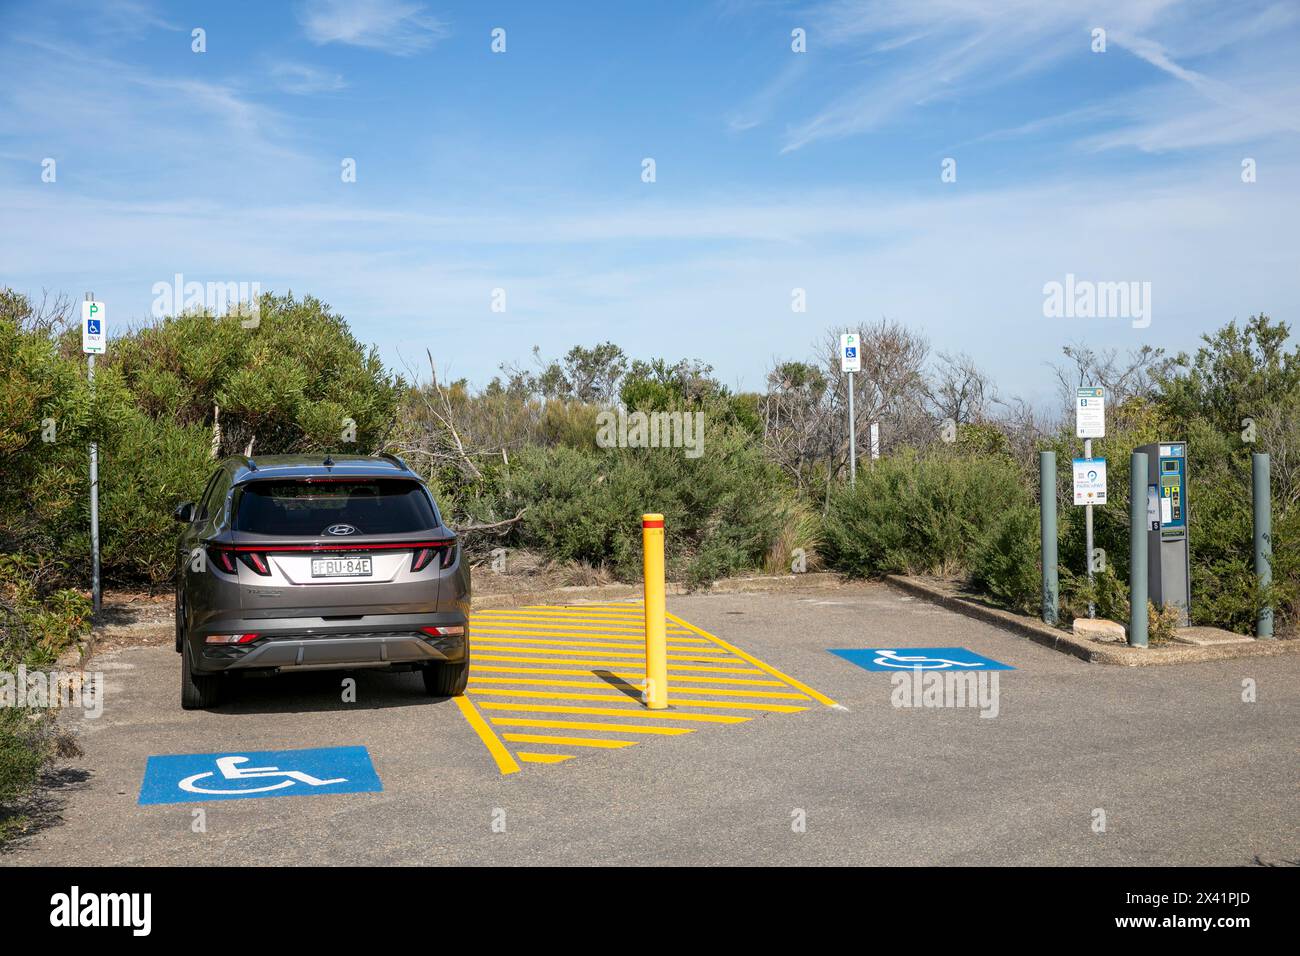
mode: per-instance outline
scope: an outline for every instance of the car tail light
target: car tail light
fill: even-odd
[[[425,633],[436,637],[459,636],[464,636],[466,628],[462,625],[452,625],[450,626],[426,626],[419,629]]]
[[[420,547],[416,549],[413,555],[411,571],[419,571],[428,566],[435,554],[439,555],[441,568],[450,567],[454,560],[456,545],[455,540],[430,547]]]
[[[206,550],[209,558],[219,569],[228,574],[234,574],[238,571],[234,561],[234,555],[231,551],[213,546],[208,546]]]
[[[247,644],[257,639],[260,635],[257,633],[242,633],[238,634],[224,634],[210,635],[205,638],[205,643],[210,644]]]
[[[264,555],[257,552],[241,552],[239,555],[240,560],[248,567],[260,576],[269,576],[271,572],[268,564]]]

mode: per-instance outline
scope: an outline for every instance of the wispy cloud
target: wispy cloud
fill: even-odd
[[[85,11],[84,18],[88,31],[100,36],[114,38],[144,36],[149,30],[156,29],[178,32],[186,29],[158,13],[152,4],[139,0],[118,0],[112,3],[94,4]]]
[[[271,70],[271,77],[279,89],[285,92],[298,95],[307,95],[339,91],[347,85],[341,74],[330,72],[301,63],[277,63]]]
[[[1128,53],[1159,71],[1127,94],[1126,109],[1080,102],[1058,115],[1069,118],[1112,116],[1121,124],[1130,119],[1137,99],[1183,110],[1139,129],[1090,136],[1091,146],[1141,142],[1149,150],[1163,130],[1171,136],[1165,149],[1201,142],[1220,142],[1300,129],[1295,101],[1289,96],[1263,94],[1250,77],[1270,67],[1268,55],[1244,57],[1297,20],[1297,12],[1277,3],[1227,10],[1193,0],[1114,0],[1085,6],[1066,0],[834,0],[813,10],[810,38],[849,64],[841,73],[863,78],[841,85],[842,92],[821,101],[799,88],[798,104],[781,103],[792,116],[781,151],[789,153],[817,143],[876,131],[927,105],[946,99],[972,101],[982,94],[1086,54],[1092,28],[1105,28],[1112,56]],[[1249,91],[1187,64],[1185,59],[1225,50],[1243,53],[1240,71]],[[1161,88],[1161,78],[1174,78],[1199,94],[1199,99],[1173,100]],[[784,70],[759,96],[770,107],[791,85]],[[1028,115],[1007,130],[1040,131],[1042,121]],[[812,102],[812,112],[799,117],[800,104]]]
[[[37,155],[57,158],[67,169],[79,169],[84,182],[114,180],[112,169],[134,165],[143,151],[159,154],[183,154],[190,160],[189,179],[214,184],[241,175],[223,152],[211,149],[216,141],[242,160],[290,170],[302,160],[294,120],[259,102],[242,84],[177,72],[156,70],[70,41],[32,36],[14,36],[0,58],[0,112],[4,113],[6,133],[20,142],[36,144]],[[134,188],[156,184],[167,176],[166,164],[130,182]],[[62,64],[57,71],[41,67],[48,61]],[[129,181],[118,180],[118,187],[126,188]]]
[[[420,52],[449,34],[446,24],[426,12],[426,7],[401,0],[308,0],[298,8],[298,17],[309,40],[319,45],[337,42],[404,56]]]

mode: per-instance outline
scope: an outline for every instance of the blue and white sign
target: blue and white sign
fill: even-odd
[[[959,647],[935,648],[846,649],[832,649],[831,652],[869,671],[944,670],[954,671],[961,670],[985,671],[1012,670],[1016,668]]]
[[[99,301],[83,301],[82,306],[82,341],[83,353],[90,354],[101,354],[105,352],[106,332],[104,318],[104,303]]]
[[[380,792],[384,789],[364,746],[349,746],[300,750],[153,756],[148,758],[138,802],[142,805],[318,794]]]
[[[840,336],[842,372],[859,372],[861,368],[860,343],[858,335],[853,333],[847,333]]]
[[[1107,504],[1107,475],[1106,460],[1101,458],[1075,458],[1073,462],[1073,496],[1075,505],[1100,504]]]

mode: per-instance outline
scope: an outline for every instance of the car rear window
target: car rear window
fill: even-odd
[[[262,534],[292,536],[323,536],[332,525],[351,525],[355,530],[346,534],[370,535],[429,530],[437,527],[438,519],[426,493],[417,482],[398,479],[360,479],[307,482],[266,480],[249,483],[241,488],[234,523],[235,530]]]

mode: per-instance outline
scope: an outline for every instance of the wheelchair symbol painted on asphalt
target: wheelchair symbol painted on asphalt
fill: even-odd
[[[198,787],[197,782],[201,779],[214,776],[213,772],[198,773],[181,780],[178,785],[181,789],[192,793],[209,794],[236,794],[241,795],[269,791],[291,786],[297,781],[312,786],[321,786],[348,782],[344,777],[322,780],[300,771],[283,771],[276,767],[240,768],[239,764],[248,762],[250,758],[241,756],[218,757],[215,762],[225,780],[241,780],[255,778],[285,777],[281,782],[263,787],[226,790]]]
[[[302,795],[313,793],[332,794],[382,791],[382,786],[365,747],[354,746],[270,752],[152,756],[148,758],[139,798],[139,804],[152,804]]]
[[[944,648],[840,649],[831,649],[833,653],[867,670],[878,671],[913,670],[1014,670],[1015,668],[959,647]]]

